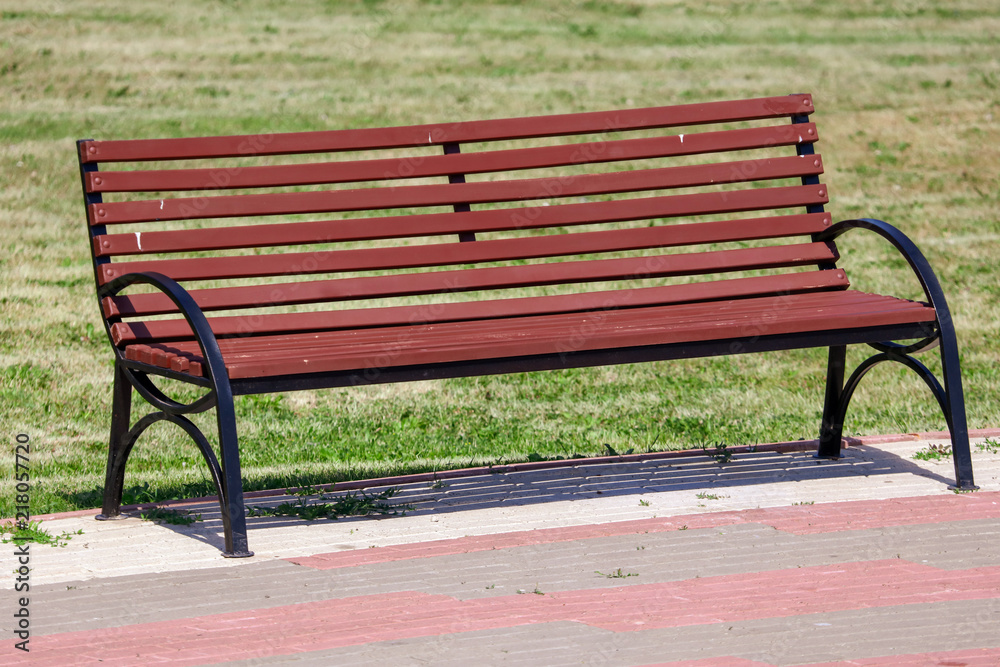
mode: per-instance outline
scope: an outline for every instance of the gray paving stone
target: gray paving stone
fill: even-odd
[[[936,567],[963,568],[1000,565],[999,522],[978,520],[797,536],[757,524],[742,524],[712,528],[606,537],[380,563],[322,571],[278,561],[251,564],[244,567],[139,575],[37,587],[32,593],[38,619],[33,630],[40,635],[284,605],[327,599],[403,591],[418,591],[452,596],[462,600],[514,594],[518,589],[550,592],[626,586],[896,557]],[[619,569],[639,576],[617,579],[601,576]],[[110,604],[119,610],[113,617],[106,613]]]
[[[472,664],[569,666],[574,665],[609,666],[641,665],[678,660],[690,660],[733,656],[780,666],[963,649],[1000,647],[1000,635],[995,630],[1000,619],[1000,599],[910,605],[885,609],[856,610],[783,618],[617,633],[573,623],[558,622],[377,643],[289,656],[278,656],[225,663],[230,667],[276,667],[282,665],[433,665],[462,667]]]

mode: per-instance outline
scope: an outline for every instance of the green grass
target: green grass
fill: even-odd
[[[948,445],[932,444],[925,448],[914,453],[912,458],[919,460],[938,461],[951,459],[952,455],[952,448]]]
[[[82,529],[72,532],[65,531],[58,535],[54,535],[44,528],[41,521],[21,522],[17,524],[8,521],[0,524],[0,543],[7,544],[23,545],[29,543],[45,544],[55,547],[65,547],[74,535],[84,534]]]
[[[189,525],[202,520],[201,514],[193,514],[189,512],[161,507],[154,507],[149,509],[141,511],[139,515],[141,519],[151,521],[173,525]]]
[[[978,443],[976,447],[977,451],[992,454],[1000,454],[1000,442],[995,439],[987,438],[982,443]]]
[[[5,470],[14,470],[13,443],[17,432],[31,435],[32,514],[99,505],[110,407],[111,359],[97,313],[83,221],[73,140],[315,130],[636,107],[802,92],[814,93],[834,217],[873,216],[891,221],[916,240],[938,272],[952,305],[962,349],[970,428],[1000,425],[1000,378],[996,349],[1000,334],[1000,222],[998,218],[1000,114],[1000,9],[985,0],[950,3],[861,1],[736,3],[571,1],[525,3],[391,2],[154,2],[26,3],[1,0],[0,10],[0,203],[3,251],[0,255],[0,432],[8,441]],[[762,355],[238,399],[244,473],[250,490],[512,461],[688,447],[743,444],[816,437],[826,356],[813,350]],[[866,378],[850,407],[848,434],[945,429],[936,401],[915,375],[902,368],[879,367]],[[125,483],[146,501],[212,492],[198,451],[177,429],[157,424],[138,442]],[[883,242],[857,234],[843,238],[848,269],[860,289],[917,290],[906,269]],[[12,494],[3,494],[0,516],[13,514]]]
[[[349,492],[341,496],[333,498],[310,487],[296,493],[298,500],[291,502],[286,502],[274,507],[249,506],[248,516],[297,516],[309,521],[321,518],[333,520],[346,516],[391,515],[403,515],[413,507],[409,505],[393,505],[388,501],[398,493],[398,488],[390,488],[378,493],[368,493],[363,491]]]

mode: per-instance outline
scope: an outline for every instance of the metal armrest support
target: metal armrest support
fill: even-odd
[[[887,240],[901,253],[916,276],[930,305],[934,308],[937,316],[938,330],[923,340],[909,345],[903,345],[892,342],[875,343],[871,346],[883,352],[894,352],[900,354],[913,354],[933,349],[940,341],[940,329],[943,322],[951,323],[951,317],[946,300],[937,277],[923,254],[911,239],[895,226],[880,220],[864,218],[844,220],[815,235],[815,241],[832,241],[851,229],[861,228],[875,233]]]
[[[228,386],[228,378],[216,337],[200,307],[186,290],[172,278],[156,272],[137,272],[121,276],[102,286],[98,291],[99,300],[116,295],[128,287],[138,284],[148,284],[160,290],[172,300],[190,326],[205,360],[210,380],[214,383],[224,377]]]
[[[845,414],[852,396],[862,378],[873,367],[887,361],[899,362],[914,370],[928,386],[941,407],[951,436],[957,489],[974,490],[978,488],[974,483],[957,342],[952,317],[938,279],[921,251],[902,231],[884,221],[864,218],[841,221],[813,237],[818,241],[832,241],[850,229],[859,228],[874,232],[889,241],[903,256],[916,275],[928,301],[936,313],[936,331],[923,340],[907,345],[891,342],[871,343],[880,353],[863,361],[844,384],[843,377],[845,347],[831,348],[826,403],[820,437],[819,456],[838,457]],[[940,345],[943,386],[929,369],[909,355],[931,349]]]
[[[120,349],[115,346],[116,362],[115,400],[103,514],[97,518],[113,518],[120,515],[125,465],[134,443],[145,429],[160,421],[168,421],[184,429],[199,448],[208,465],[219,496],[225,539],[224,555],[228,557],[245,557],[254,555],[248,550],[233,396],[228,375],[217,340],[202,310],[188,292],[173,279],[157,272],[140,272],[123,275],[98,289],[99,300],[117,294],[131,285],[146,284],[157,288],[172,300],[192,329],[204,359],[207,376],[212,388],[210,393],[189,405],[183,405],[167,397],[142,373],[127,368]],[[216,407],[221,464],[204,434],[182,414],[203,411]],[[147,414],[129,431],[130,391],[129,384],[161,412]]]

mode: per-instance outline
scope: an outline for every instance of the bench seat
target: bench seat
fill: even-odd
[[[927,335],[936,317],[934,309],[923,303],[850,290],[680,304],[630,307],[608,310],[442,321],[438,323],[373,327],[222,339],[218,343],[231,380],[322,372],[362,372],[369,369],[544,355],[560,355],[583,350],[607,350],[708,341],[739,341],[754,337],[870,328],[872,343],[885,337],[884,327],[898,326],[911,336]],[[204,360],[196,340],[181,340],[166,343],[134,344],[124,347],[126,359],[201,376]],[[617,293],[626,305],[631,293]]]

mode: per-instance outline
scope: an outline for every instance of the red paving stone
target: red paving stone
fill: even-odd
[[[1000,519],[1000,492],[981,492],[974,494],[961,494],[881,500],[870,500],[775,508],[717,512],[665,518],[649,519],[459,538],[362,550],[336,552],[286,559],[296,564],[322,570],[427,557],[441,556],[612,536],[673,531],[685,527],[695,529],[754,523],[770,526],[778,530],[800,535],[979,519]]]
[[[168,661],[173,665],[194,665],[332,649],[352,645],[555,622],[575,622],[616,632],[639,632],[643,630],[795,616],[816,613],[1000,597],[1000,566],[955,570],[943,570],[898,559],[893,559],[691,579],[682,581],[611,588],[502,596],[461,601],[449,596],[412,592],[379,594],[120,627],[101,633],[90,631],[62,633],[32,639],[32,663],[43,665],[79,665],[83,664],[132,665]]]
[[[807,663],[809,667],[995,667],[1000,664],[1000,648],[988,648],[911,654],[896,656],[886,656],[862,659],[840,660],[835,662]],[[643,667],[777,667],[772,663],[745,659],[733,656],[723,656],[703,659],[668,662],[644,665]],[[803,664],[790,667],[807,667]]]

